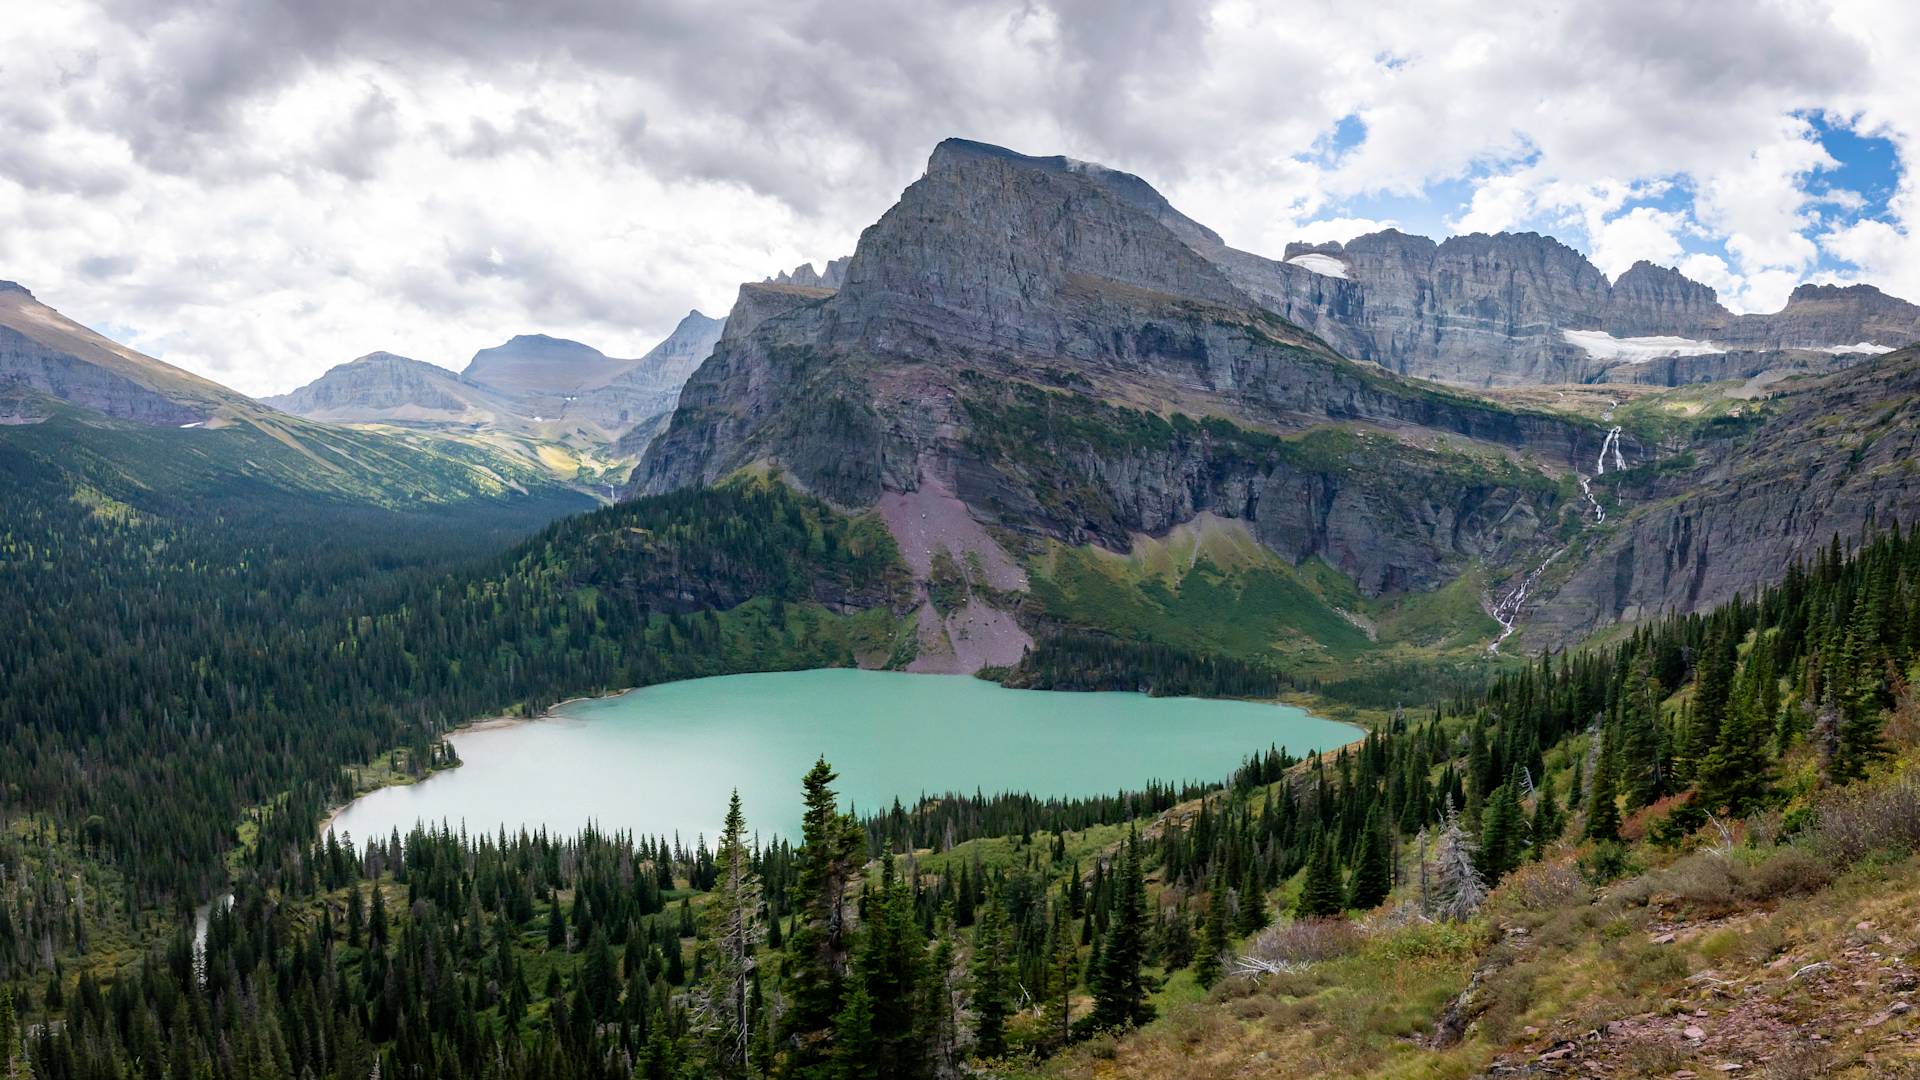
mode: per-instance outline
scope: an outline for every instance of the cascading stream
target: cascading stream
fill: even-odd
[[[1503,642],[1516,631],[1519,616],[1526,600],[1530,596],[1548,567],[1567,547],[1563,546],[1552,553],[1528,574],[1518,585],[1496,600],[1490,613],[1502,627],[1501,633],[1488,647],[1489,653],[1496,653]],[[1620,445],[1624,428],[1616,425],[1609,430],[1596,461],[1596,476],[1606,474],[1610,454],[1615,472],[1624,471],[1627,467]],[[1593,525],[1603,524],[1606,519],[1604,507],[1593,493],[1592,478],[1576,473],[1582,492],[1594,513]],[[1611,419],[1612,411],[1610,407],[1603,418]]]

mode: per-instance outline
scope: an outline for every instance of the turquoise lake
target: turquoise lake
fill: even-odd
[[[415,785],[383,789],[354,802],[332,821],[334,830],[361,840],[425,821],[480,831],[541,827],[568,834],[592,821],[605,829],[712,839],[732,788],[739,789],[750,827],[766,837],[798,833],[801,778],[822,753],[839,773],[838,791],[863,812],[945,791],[1024,791],[1043,796],[1081,796],[1142,788],[1148,781],[1223,780],[1249,754],[1277,745],[1301,756],[1360,738],[1360,730],[1286,705],[1117,693],[1069,693],[1011,690],[970,677],[832,669],[730,676],[661,684],[612,697],[569,703],[539,721],[477,727],[451,736],[463,765]]]

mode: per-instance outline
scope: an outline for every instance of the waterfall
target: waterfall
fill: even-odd
[[[1619,425],[1610,429],[1601,449],[1596,464],[1596,475],[1604,474],[1607,470],[1607,460],[1611,451],[1615,471],[1622,471],[1627,467],[1620,449],[1620,440],[1623,430]]]

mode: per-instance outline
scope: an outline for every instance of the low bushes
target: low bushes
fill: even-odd
[[[1877,850],[1911,851],[1920,846],[1920,784],[1904,779],[1887,783],[1854,785],[1828,793],[1817,806],[1810,840],[1819,853],[1838,865],[1850,864]]]
[[[1301,919],[1269,927],[1261,932],[1247,944],[1244,954],[1264,961],[1291,964],[1318,962],[1350,954],[1358,949],[1362,941],[1362,934],[1354,924],[1344,919]]]
[[[1558,861],[1526,864],[1504,878],[1487,902],[1490,910],[1496,913],[1521,913],[1538,914],[1585,904],[1591,899],[1592,889],[1580,869],[1570,861]]]
[[[1720,915],[1747,905],[1814,891],[1830,883],[1835,873],[1828,861],[1801,845],[1780,848],[1752,862],[1717,852],[1699,852],[1683,857],[1669,867],[1623,882],[1609,893],[1608,901],[1621,906],[1644,906],[1657,898],[1668,898],[1696,909],[1700,915]]]

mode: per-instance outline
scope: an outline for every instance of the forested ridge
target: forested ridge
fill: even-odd
[[[856,651],[891,647],[888,601],[904,580],[891,541],[875,523],[850,520],[775,483],[751,482],[667,496],[558,520],[519,544],[513,541],[577,505],[577,496],[538,495],[404,512],[257,482],[213,498],[56,461],[0,443],[0,623],[11,628],[0,648],[0,724],[8,733],[0,808],[107,852],[129,888],[130,915],[198,900],[224,881],[238,824],[284,798],[290,812],[269,817],[280,841],[304,834],[327,806],[350,794],[340,767],[393,755],[404,771],[431,767],[439,735],[450,726],[510,709],[532,712],[579,693],[729,671],[852,663]],[[879,606],[864,622],[834,613]]]

